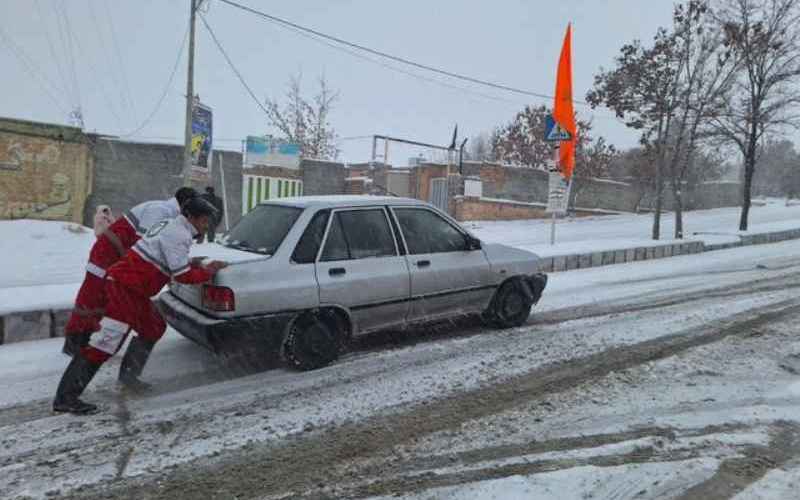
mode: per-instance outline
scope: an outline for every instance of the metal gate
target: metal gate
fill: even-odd
[[[430,184],[429,201],[430,203],[446,213],[448,212],[448,193],[447,178],[442,177],[440,178],[435,178],[431,179]]]

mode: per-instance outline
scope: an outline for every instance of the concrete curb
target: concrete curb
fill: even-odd
[[[788,230],[739,236],[741,241],[706,245],[703,241],[691,240],[680,243],[656,244],[648,246],[543,257],[540,269],[548,273],[559,272],[647,260],[651,260],[747,246],[773,243],[800,238],[800,228]],[[0,317],[0,345],[23,341],[61,337],[71,310],[41,310],[6,314]]]
[[[682,255],[701,253],[708,250],[702,241],[687,241],[682,243],[658,244],[650,246],[608,250],[595,252],[542,257],[540,268],[543,272],[558,272],[604,266],[632,262],[665,258]]]
[[[682,243],[662,244],[654,244],[649,246],[575,254],[562,255],[543,257],[541,268],[543,272],[558,272],[645,260],[650,260],[748,246],[775,243],[795,239],[800,239],[800,228],[788,230],[745,235],[741,235],[739,241],[713,244],[706,244],[702,241],[696,240],[689,240]]]

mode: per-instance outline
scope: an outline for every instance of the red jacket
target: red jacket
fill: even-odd
[[[189,260],[189,249],[197,232],[184,216],[180,215],[171,221],[164,221],[152,227],[145,237],[138,241],[125,256],[108,270],[108,277],[142,296],[149,297],[155,296],[173,279],[178,282],[190,284],[208,282],[214,275],[200,266],[191,266]]]

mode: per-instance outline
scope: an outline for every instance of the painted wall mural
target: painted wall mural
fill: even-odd
[[[83,216],[83,209],[91,184],[91,176],[89,150],[85,143],[67,142],[47,137],[39,137],[0,131],[0,219],[38,219],[71,221],[80,223]]]

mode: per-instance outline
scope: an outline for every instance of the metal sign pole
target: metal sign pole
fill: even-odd
[[[551,229],[551,233],[550,244],[555,245],[556,225],[557,211],[553,210],[552,214]],[[554,157],[553,160],[553,164],[555,167],[557,173],[558,171],[559,151],[559,147],[557,144],[553,149],[553,153]]]

